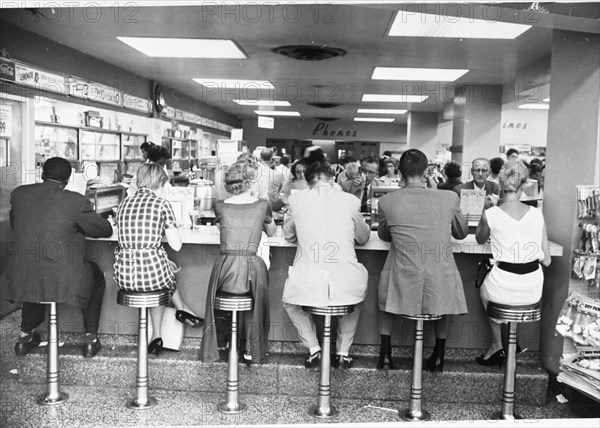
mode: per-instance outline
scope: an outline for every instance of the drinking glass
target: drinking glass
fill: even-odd
[[[189,214],[191,222],[191,228],[192,230],[196,229],[197,222],[199,217],[199,211],[189,211]]]

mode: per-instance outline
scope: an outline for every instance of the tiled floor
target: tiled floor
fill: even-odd
[[[225,398],[222,393],[212,393],[173,391],[165,389],[155,389],[150,392],[159,400],[159,405],[152,409],[141,411],[126,409],[125,402],[134,395],[134,389],[96,386],[61,386],[62,390],[70,395],[69,400],[57,407],[40,407],[35,401],[37,395],[45,391],[44,384],[20,384],[18,373],[13,373],[17,366],[13,348],[18,329],[19,311],[0,320],[0,427],[107,427],[130,426],[229,426],[252,425],[256,426],[292,424],[296,427],[305,425],[316,426],[321,422],[308,415],[306,409],[317,400],[311,397],[298,397],[287,395],[262,395],[240,396],[249,407],[243,415],[225,416],[216,411],[216,405]],[[397,410],[405,407],[406,403],[398,401],[388,401],[349,399],[336,399],[331,401],[339,409],[339,416],[331,422],[337,425],[362,424],[366,426],[398,426],[401,422]],[[418,426],[475,426],[486,425],[496,427],[506,426],[507,422],[486,421],[494,411],[500,410],[497,405],[432,403],[428,407],[433,419]],[[569,404],[559,404],[552,395],[555,391],[549,394],[548,403],[542,407],[522,407],[517,410],[528,420],[517,422],[521,426],[525,423],[529,426],[600,426],[600,420],[580,417]],[[586,407],[583,413],[589,413],[590,409]]]

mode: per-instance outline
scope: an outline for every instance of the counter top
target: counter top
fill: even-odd
[[[183,243],[188,244],[220,245],[220,238],[218,228],[215,226],[199,226],[194,230],[187,228],[180,229]],[[452,253],[481,254],[491,254],[490,245],[488,244],[481,245],[476,242],[474,234],[470,234],[464,240],[458,240],[452,239]],[[369,241],[365,244],[356,246],[356,250],[389,251],[390,243],[383,241],[378,237],[377,232],[372,231]],[[282,237],[278,236],[264,238],[262,245],[270,247],[294,247],[295,245],[288,242]],[[549,242],[550,250],[550,255],[554,257],[563,255],[563,247],[553,242]],[[117,234],[116,230],[110,238],[99,238],[96,240],[110,241],[117,242]]]

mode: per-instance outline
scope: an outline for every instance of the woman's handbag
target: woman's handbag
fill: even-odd
[[[486,277],[493,267],[489,259],[484,259],[479,262],[478,265],[475,281],[475,288],[478,289],[480,288]]]

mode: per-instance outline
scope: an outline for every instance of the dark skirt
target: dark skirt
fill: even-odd
[[[219,361],[218,346],[224,346],[229,339],[230,333],[231,312],[213,309],[216,292],[221,291],[233,294],[245,294],[250,292],[254,299],[254,309],[250,311],[238,312],[238,347],[240,351],[249,350],[254,362],[259,363],[265,357],[270,323],[268,293],[268,273],[264,262],[259,256],[221,255],[214,265],[211,273],[206,303],[205,319],[200,350],[200,359],[204,362]]]

